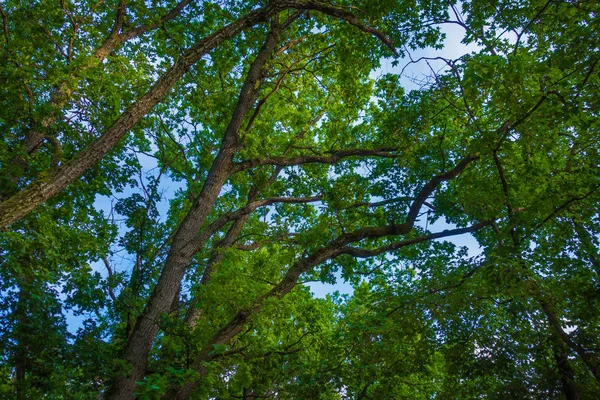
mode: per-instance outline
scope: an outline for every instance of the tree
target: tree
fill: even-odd
[[[2,171],[0,217],[2,249],[3,391],[24,399],[42,393],[57,397],[156,398],[294,398],[499,397],[595,398],[600,390],[600,356],[598,352],[598,134],[598,6],[591,2],[439,2],[363,1],[338,3],[310,0],[251,2],[181,2],[37,2],[28,8],[10,0],[2,4],[3,38],[2,72],[4,108],[0,117],[4,138],[0,154]],[[480,50],[456,59],[410,57],[414,49],[442,46],[444,24],[457,24]],[[373,76],[385,58],[429,66],[431,73],[419,90],[405,92],[399,69]],[[350,298],[313,299],[301,281],[334,281],[340,275],[356,287]],[[474,259],[442,239],[472,233],[484,250]],[[63,310],[89,314],[81,328],[70,334]],[[99,195],[115,199],[109,215],[95,210]],[[98,259],[106,270],[104,276],[88,267]],[[439,219],[451,225],[445,230],[429,229]],[[180,188],[165,192],[166,181]]]

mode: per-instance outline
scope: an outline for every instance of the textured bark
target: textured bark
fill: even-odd
[[[244,17],[201,40],[184,53],[178,60],[153,86],[146,94],[122,114],[100,138],[72,160],[53,171],[46,176],[39,178],[26,188],[0,204],[0,229],[4,229],[9,225],[27,214],[39,205],[57,194],[77,179],[87,170],[93,166],[119,142],[131,128],[153,109],[168,93],[176,83],[200,58],[225,41],[233,37],[243,30],[263,21],[270,15],[278,11],[278,8],[269,7],[251,12]]]
[[[107,396],[108,399],[130,399],[136,389],[136,382],[143,378],[148,357],[154,340],[159,328],[157,321],[160,315],[168,312],[178,292],[181,281],[192,258],[199,248],[198,238],[205,221],[213,206],[225,182],[232,172],[233,157],[239,146],[239,134],[244,118],[252,108],[257,97],[264,72],[264,67],[278,43],[281,31],[276,27],[268,36],[252,65],[241,90],[235,110],[225,133],[220,150],[213,163],[201,192],[175,234],[162,273],[142,314],[137,320],[124,352],[124,359],[134,367],[130,376],[121,376],[116,379]]]

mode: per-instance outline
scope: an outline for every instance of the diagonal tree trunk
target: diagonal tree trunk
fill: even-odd
[[[121,115],[106,131],[99,139],[77,155],[74,159],[32,182],[29,186],[8,199],[0,203],[0,229],[5,229],[11,224],[26,215],[35,208],[60,192],[98,162],[125,136],[127,132],[154,108],[169,92],[181,77],[202,57],[222,43],[230,39],[242,31],[263,21],[270,16],[278,12],[281,8],[269,6],[249,13],[244,17],[225,27],[198,42],[184,53],[166,73],[162,76],[158,80],[148,92]]]
[[[108,399],[130,399],[136,388],[136,382],[143,378],[149,354],[155,337],[159,329],[157,322],[159,316],[168,312],[177,294],[185,272],[198,248],[197,238],[225,182],[231,174],[233,158],[239,147],[239,134],[244,118],[252,108],[258,96],[261,81],[264,76],[264,68],[280,40],[281,26],[277,24],[269,34],[250,69],[240,93],[237,105],[223,139],[220,150],[213,163],[201,192],[176,232],[161,275],[145,309],[138,319],[126,345],[123,358],[133,366],[131,375],[118,377],[107,396]]]
[[[559,374],[564,395],[567,400],[579,400],[579,393],[574,381],[575,375],[570,365],[568,358],[568,353],[566,352],[562,343],[558,342],[552,346],[553,353],[557,366]]]

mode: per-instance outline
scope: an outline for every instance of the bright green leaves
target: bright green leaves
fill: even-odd
[[[235,136],[235,146],[223,148],[221,143],[249,69],[269,29],[262,22],[228,40],[193,65],[168,94],[99,165],[0,238],[2,265],[0,318],[8,328],[0,334],[2,343],[0,389],[9,397],[21,386],[38,395],[92,397],[104,392],[110,379],[134,371],[129,363],[117,361],[153,291],[179,226],[203,189],[217,153],[226,150],[234,162],[219,193],[206,218],[178,249],[198,246],[188,265],[178,265],[187,272],[175,300],[153,321],[159,328],[144,377],[137,385],[138,398],[159,398],[170,389],[199,379],[196,398],[276,397],[281,398],[500,398],[551,397],[561,392],[565,356],[583,398],[593,398],[597,388],[580,353],[597,363],[598,313],[598,97],[596,5],[535,1],[464,2],[450,7],[443,1],[369,1],[322,3],[355,20],[312,10],[288,26],[255,86],[260,93]],[[41,1],[26,10],[15,1],[3,5],[8,36],[1,36],[0,76],[6,107],[0,110],[2,193],[5,197],[82,153],[190,46],[259,6],[252,2],[194,2],[172,21],[158,22],[177,3],[129,1],[122,32],[145,23],[156,27],[100,56],[94,54],[112,31],[118,1],[53,4]],[[436,221],[464,227],[487,220],[489,225],[474,233],[484,252],[479,258],[467,258],[467,250],[442,241],[425,242],[371,258],[341,256],[310,267],[298,280],[353,283],[354,294],[318,300],[300,286],[282,298],[271,292],[289,272],[349,233],[403,224],[414,201],[424,188],[429,188],[413,228],[407,234],[354,238],[349,245],[366,250],[438,231]],[[380,40],[386,36],[399,51],[441,45],[440,24],[451,20],[465,29],[465,41],[482,47],[459,60],[450,61],[419,91],[406,92],[397,73],[371,76],[391,50]],[[262,205],[236,221],[228,220],[200,243],[194,242],[222,218],[229,218],[249,203],[277,198],[314,198],[311,202],[291,201]],[[246,324],[227,340],[213,340],[236,317]],[[28,155],[23,140],[43,126],[41,144]],[[446,173],[468,156],[478,156],[458,176],[447,179]],[[99,194],[111,200],[110,219],[97,210]],[[65,312],[86,316],[75,334]],[[236,170],[238,163],[251,160],[257,166]],[[25,364],[25,378],[9,380]],[[54,139],[61,141],[62,159],[52,158],[58,148]],[[341,151],[356,150],[352,156],[335,159]],[[364,31],[378,29],[379,39]],[[295,11],[281,12],[280,22]]]

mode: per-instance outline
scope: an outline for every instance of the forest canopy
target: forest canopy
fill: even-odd
[[[600,4],[593,0],[406,1],[402,0],[146,0],[0,0],[0,390],[1,399],[111,399],[596,399],[600,397],[600,65]],[[451,58],[434,54],[447,45],[450,26],[469,51]],[[311,282],[329,283],[332,292],[322,298],[311,293]],[[460,245],[466,238],[477,243],[477,252]],[[342,283],[353,288],[347,295],[334,291]]]

